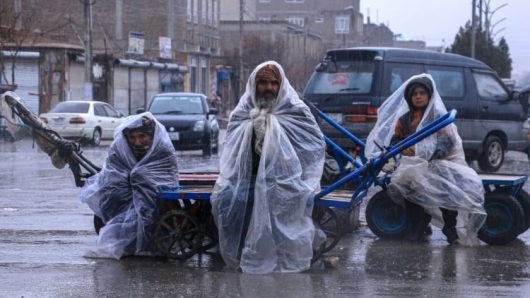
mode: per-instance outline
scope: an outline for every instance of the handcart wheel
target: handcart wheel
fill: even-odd
[[[339,223],[336,213],[330,208],[326,207],[315,206],[313,212],[313,218],[315,222],[323,231],[326,235],[326,241],[320,246],[318,250],[314,252],[314,256],[313,259],[317,259],[318,257],[334,248],[340,239],[342,235],[342,230]]]
[[[200,251],[204,235],[204,233],[197,223],[196,219],[183,210],[172,210],[165,213],[157,223],[155,233],[156,244],[159,251],[168,257],[181,260],[185,260],[189,258]]]
[[[373,196],[368,202],[365,212],[365,215],[368,226],[373,233],[379,237],[385,239],[403,239],[408,230],[409,223],[405,209],[405,208],[392,201],[392,200],[385,191],[380,191]]]
[[[522,228],[521,229],[520,234],[521,234],[527,231],[530,227],[530,194],[521,188],[516,194],[516,198],[518,202],[521,206],[523,210],[524,223]]]
[[[523,210],[520,204],[510,194],[503,192],[486,193],[484,206],[488,215],[485,223],[478,233],[478,238],[490,245],[503,245],[508,243],[515,239],[519,234],[524,224]]]

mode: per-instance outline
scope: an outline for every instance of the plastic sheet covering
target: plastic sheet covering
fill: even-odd
[[[88,252],[87,257],[115,258],[119,260],[122,256],[133,255],[145,255],[150,256],[157,255],[154,239],[154,229],[159,211],[159,204],[154,194],[159,188],[174,187],[178,185],[178,171],[176,154],[168,135],[163,125],[156,121],[156,127],[152,146],[141,160],[137,161],[122,132],[127,127],[131,128],[139,126],[142,115],[154,119],[151,113],[148,112],[128,117],[115,131],[114,140],[109,150],[108,156],[101,172],[90,178],[80,192],[80,199],[90,207],[106,224],[100,231],[96,251]]]
[[[220,159],[220,175],[215,185],[211,199],[213,215],[219,231],[220,251],[227,267],[234,268],[240,267],[244,272],[255,273],[284,272],[298,272],[309,268],[313,252],[315,236],[324,237],[314,226],[311,215],[313,205],[312,196],[320,190],[320,181],[323,169],[325,150],[323,136],[310,110],[299,98],[296,92],[290,85],[280,65],[271,61],[259,65],[250,75],[245,92],[231,115]],[[245,212],[247,206],[252,175],[252,152],[251,141],[253,130],[253,121],[251,115],[256,115],[255,78],[257,71],[267,64],[275,64],[280,70],[282,80],[279,93],[273,104],[271,112],[266,115],[266,126],[258,170],[255,180],[253,209],[246,237],[241,237]],[[237,254],[241,243],[243,248],[240,256]]]
[[[475,171],[468,166],[466,162],[461,139],[454,124],[450,124],[415,145],[415,156],[410,157],[402,156],[396,169],[391,178],[391,183],[388,190],[390,195],[396,202],[401,203],[403,198],[423,206],[433,218],[433,224],[439,227],[443,227],[443,221],[439,207],[458,211],[457,224],[457,230],[460,244],[468,245],[479,244],[476,234],[486,219],[486,213],[484,207],[484,191],[481,179]],[[365,153],[368,158],[378,156],[381,152],[376,143],[383,146],[389,146],[399,118],[410,110],[404,96],[404,91],[410,81],[420,78],[427,78],[432,82],[433,92],[431,99],[418,126],[418,130],[447,112],[431,76],[427,74],[422,74],[411,78],[393,93],[379,108],[377,122],[367,139]]]

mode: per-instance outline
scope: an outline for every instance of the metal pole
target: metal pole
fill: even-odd
[[[93,100],[93,95],[92,72],[92,39],[91,35],[92,23],[92,10],[93,0],[85,0],[84,3],[85,31],[85,54],[84,69],[85,67],[84,98],[86,100]]]
[[[475,58],[475,54],[476,34],[476,13],[475,15],[476,0],[473,0],[472,3],[472,16],[471,35],[471,58]]]

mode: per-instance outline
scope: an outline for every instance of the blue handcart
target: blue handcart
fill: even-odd
[[[409,228],[409,223],[404,208],[391,200],[386,193],[386,187],[390,181],[389,176],[382,171],[384,165],[402,151],[455,121],[456,110],[452,110],[419,131],[395,145],[384,149],[380,156],[367,160],[361,153],[356,159],[326,136],[326,143],[339,165],[341,177],[333,183],[323,188],[314,198],[315,207],[313,214],[314,221],[327,235],[326,243],[315,254],[315,259],[334,248],[348,227],[355,224],[352,219],[372,186],[376,185],[383,188],[368,200],[366,211],[366,219],[369,227],[374,234],[382,238],[393,239],[403,238]],[[157,226],[156,235],[158,249],[169,257],[179,259],[186,259],[196,254],[207,250],[217,244],[217,231],[211,217],[209,201],[216,175],[200,174],[182,175],[180,188],[159,191],[158,196],[172,206],[171,210],[163,214]],[[486,191],[485,208],[488,214],[487,221],[479,232],[479,239],[489,244],[496,245],[505,244],[513,240],[530,226],[530,196],[522,188],[527,179],[525,175],[481,175]],[[325,114],[308,104],[314,113],[332,125],[354,142],[357,147],[365,148],[364,143]],[[340,221],[336,213],[337,209],[347,210],[350,215],[348,222]],[[348,162],[356,168],[350,172],[346,168]]]

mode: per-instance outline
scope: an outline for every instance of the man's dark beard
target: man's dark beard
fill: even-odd
[[[151,145],[149,144],[150,145],[141,146],[137,146],[131,145],[131,150],[132,148],[133,153],[138,160],[142,158],[143,158],[149,149],[150,149]]]
[[[269,109],[269,111],[272,107],[273,102],[275,98],[275,97],[272,99],[268,99],[262,96],[258,96],[256,99],[256,103],[258,108],[261,109]]]

